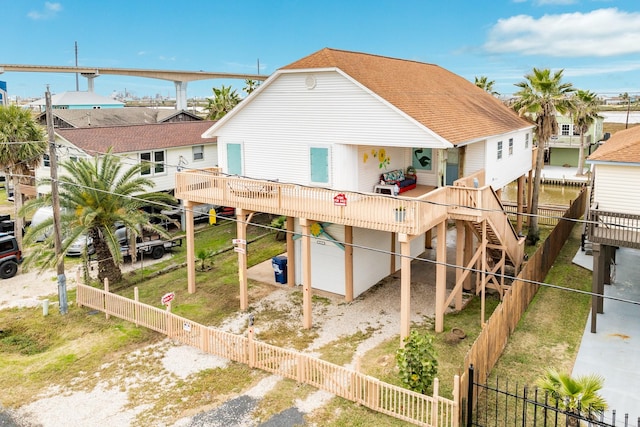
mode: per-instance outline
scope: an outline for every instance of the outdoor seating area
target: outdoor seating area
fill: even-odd
[[[400,169],[387,172],[381,174],[379,185],[374,186],[374,192],[379,193],[383,193],[395,195],[414,189],[417,185],[417,178],[415,174],[406,173]],[[388,189],[391,191],[383,191]]]

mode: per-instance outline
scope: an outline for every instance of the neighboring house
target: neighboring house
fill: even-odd
[[[93,92],[75,91],[70,91],[51,95],[51,101],[52,109],[99,109],[124,108],[125,104],[114,99],[99,95]],[[30,108],[42,112],[46,111],[46,99],[43,98],[27,104]]]
[[[191,168],[197,169],[217,163],[216,138],[201,138],[202,133],[212,126],[212,121],[193,121],[191,122],[86,128],[56,130],[56,144],[58,148],[58,162],[80,158],[88,158],[98,156],[106,152],[111,148],[113,153],[119,155],[125,164],[149,163],[149,167],[141,174],[153,180],[155,184],[154,191],[173,191],[176,171]],[[44,160],[36,171],[36,179],[46,178],[50,177],[50,159],[46,155]],[[47,193],[51,190],[46,186],[38,185],[38,193]],[[65,173],[61,168],[59,174]]]
[[[143,107],[127,107],[123,108],[95,109],[52,109],[52,116],[54,124],[54,128],[76,128],[110,126],[161,123],[191,121],[199,121],[203,119],[195,114],[184,110],[178,111],[174,109],[158,109]],[[36,118],[41,125],[46,126],[46,112],[42,112]]]
[[[474,266],[480,256],[486,258],[492,244],[500,253],[492,266],[499,271],[507,261],[518,267],[522,258],[522,240],[515,234],[494,191],[530,173],[532,161],[532,124],[521,118],[493,96],[468,81],[436,65],[341,50],[324,49],[275,71],[261,86],[202,136],[218,140],[220,169],[211,174],[179,173],[175,193],[188,207],[203,202],[235,207],[238,218],[238,241],[243,242],[245,220],[255,211],[287,216],[289,285],[303,285],[304,327],[311,327],[311,288],[331,292],[352,300],[401,267],[402,289],[402,337],[409,333],[408,309],[411,279],[410,256],[418,256],[431,245],[432,229],[438,230],[437,261],[443,263],[447,220],[457,220],[461,248],[456,263]],[[397,196],[380,194],[394,192],[392,185],[380,185],[382,174],[396,170],[405,171],[413,166],[418,187]],[[437,279],[436,330],[442,327],[443,312],[454,296],[457,308],[461,302],[461,282],[470,279],[461,277],[445,302],[445,267],[440,268]],[[247,309],[245,255],[243,248],[239,252],[241,309]],[[195,292],[194,265],[188,269],[189,292]],[[478,241],[479,255],[471,261],[473,235]],[[193,251],[193,233],[187,230],[187,246]]]
[[[617,132],[586,159],[592,169],[592,188],[587,237],[592,242],[593,256],[593,273],[592,292],[600,295],[604,294],[604,284],[609,283],[610,267],[613,261],[616,247],[625,247],[640,249],[640,127],[635,127]],[[592,315],[591,332],[596,332],[596,315],[603,312],[603,298],[592,297]]]
[[[556,118],[558,122],[558,135],[554,135],[548,142],[547,163],[553,166],[563,166],[568,165],[572,167],[577,167],[579,159],[579,151],[581,139],[578,131],[575,129],[572,116],[557,114]],[[587,132],[584,136],[584,152],[585,158],[594,151],[597,147],[598,142],[604,138],[603,125],[604,121],[604,117],[598,116]]]

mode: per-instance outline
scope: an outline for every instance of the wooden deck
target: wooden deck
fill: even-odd
[[[189,203],[206,203],[238,208],[247,211],[262,212],[309,220],[410,235],[421,235],[447,219],[478,222],[487,219],[506,247],[510,258],[519,262],[523,250],[519,237],[509,222],[502,205],[490,187],[466,187],[461,185],[437,188],[432,186],[421,185],[398,196],[369,193],[344,192],[323,188],[221,175],[215,168],[209,172],[191,171],[177,173],[175,196]]]

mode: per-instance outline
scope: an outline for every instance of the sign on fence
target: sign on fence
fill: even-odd
[[[167,293],[161,297],[161,302],[163,305],[167,305],[170,302],[175,298],[175,293],[173,292],[169,292],[171,293]]]

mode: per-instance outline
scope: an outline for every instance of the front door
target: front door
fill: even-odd
[[[447,154],[445,182],[447,186],[453,185],[453,182],[459,178],[459,154],[457,148],[451,148],[447,150]]]

